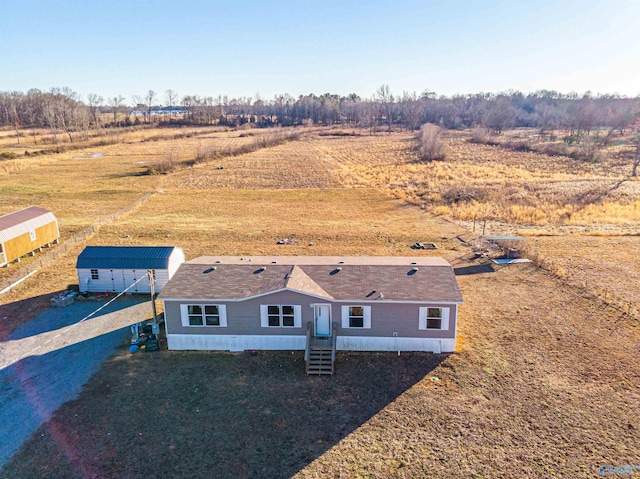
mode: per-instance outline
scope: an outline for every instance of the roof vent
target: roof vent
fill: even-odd
[[[329,275],[334,275],[340,272],[342,269],[341,267],[337,267],[329,273],[331,274]]]
[[[414,275],[418,270],[418,268],[416,267],[414,267],[410,269],[407,274],[410,275]]]
[[[277,261],[273,261],[270,263],[274,264],[277,264]]]
[[[261,266],[261,267],[254,271],[254,274],[258,274],[263,272],[267,269],[266,268],[265,266]]]
[[[338,265],[339,264],[344,264],[344,261],[339,261]]]
[[[383,293],[381,293],[379,294],[377,299],[383,299],[384,297]]]
[[[412,265],[416,265],[418,263],[416,262],[411,262]]]
[[[215,262],[218,264],[222,263],[221,262],[221,260],[216,260]]]
[[[216,270],[216,266],[211,266],[211,267],[204,271],[203,274],[208,274]]]

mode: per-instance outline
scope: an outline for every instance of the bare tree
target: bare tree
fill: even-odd
[[[640,134],[638,134],[632,141],[635,145],[635,150],[633,159],[632,170],[632,177],[637,177],[637,172],[638,168],[640,165]]]
[[[376,93],[376,100],[382,104],[384,111],[386,115],[386,119],[388,126],[388,133],[391,134],[392,114],[392,109],[394,98],[390,90],[389,85],[385,84],[379,87]]]
[[[117,113],[119,108],[122,104],[125,98],[121,95],[117,95],[119,96],[110,97],[108,100],[108,105],[111,107],[113,115],[113,125],[115,126],[117,122]]]
[[[156,98],[156,94],[154,90],[149,90],[145,96],[144,99],[144,104],[146,105],[147,111],[147,122],[149,123],[151,120],[151,113],[154,99]]]
[[[403,121],[407,130],[414,130],[418,129],[425,112],[424,103],[417,95],[415,91],[411,94],[405,91],[400,102],[400,110]]]
[[[89,108],[90,108],[94,123],[97,130],[100,125],[100,121],[98,117],[98,111],[100,107],[104,102],[104,98],[94,93],[89,93],[87,99]]]
[[[173,109],[175,105],[176,100],[178,97],[178,92],[175,91],[171,89],[167,89],[169,90],[166,90],[165,94],[169,108],[170,115],[169,116],[170,120],[172,119],[173,111]]]

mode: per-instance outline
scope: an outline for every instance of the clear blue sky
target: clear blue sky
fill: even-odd
[[[129,103],[132,96],[152,89],[159,93],[162,104],[167,88],[184,94],[245,96],[271,99],[275,94],[338,93],[370,97],[381,84],[388,84],[393,93],[433,91],[443,94],[549,89],[565,92],[619,93],[634,96],[640,94],[640,2],[633,0],[532,1],[524,0],[497,1],[365,0],[284,1],[108,0],[1,0],[0,5],[0,91],[38,89],[67,86],[84,97],[92,91],[103,96],[123,95]]]

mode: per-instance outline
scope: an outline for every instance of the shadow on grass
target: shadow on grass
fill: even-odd
[[[292,476],[362,425],[405,391],[423,379],[448,356],[423,353],[404,353],[400,356],[388,353],[339,353],[334,377],[306,377],[302,352],[263,352],[253,355],[249,353],[177,352],[163,351],[136,355],[120,354],[110,358],[100,372],[89,381],[79,399],[67,404],[27,442],[0,473],[0,478],[90,477],[113,478],[139,477],[176,478],[212,477],[219,478],[276,478]]]
[[[50,300],[55,294],[63,292],[62,291],[52,294],[45,294],[14,302],[0,305],[0,341],[6,340],[11,333],[16,329],[39,315],[50,307]]]
[[[456,276],[471,275],[476,274],[491,273],[495,272],[493,265],[488,263],[484,264],[462,267],[454,268],[454,272]]]

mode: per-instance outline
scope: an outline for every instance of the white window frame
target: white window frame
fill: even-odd
[[[189,303],[180,305],[182,327],[214,328],[227,327],[227,322],[226,305],[216,304],[203,304]],[[219,325],[210,325],[206,324],[206,307],[210,307],[213,306],[218,307]],[[196,325],[190,324],[189,316],[195,316],[197,315],[189,312],[189,306],[196,306],[201,308],[202,324]]]
[[[362,329],[371,329],[371,306],[361,305],[353,304],[355,305],[345,305],[341,307],[342,317],[342,328],[347,329],[353,329],[357,330]],[[358,307],[363,309],[363,327],[350,326],[351,312],[351,308]]]
[[[94,268],[95,269],[90,269],[90,272],[91,280],[99,280],[99,270]]]
[[[260,313],[261,327],[268,328],[283,328],[287,329],[300,328],[302,327],[302,310],[301,305],[283,304],[265,304],[260,306]],[[291,316],[283,314],[283,307],[288,306],[293,308],[294,326],[283,326],[283,316]],[[269,325],[269,316],[277,316],[273,313],[269,314],[269,307],[278,307],[279,325],[277,326],[273,326]]]
[[[450,308],[442,307],[426,306],[428,307],[419,307],[419,330],[427,330],[432,331],[445,330],[449,330],[449,322]],[[440,328],[428,328],[428,319],[439,319],[434,316],[432,317],[428,317],[429,309],[436,309],[440,310],[441,314],[440,321]]]
[[[34,230],[30,230],[29,233],[30,237],[30,241],[36,241],[36,231]]]

